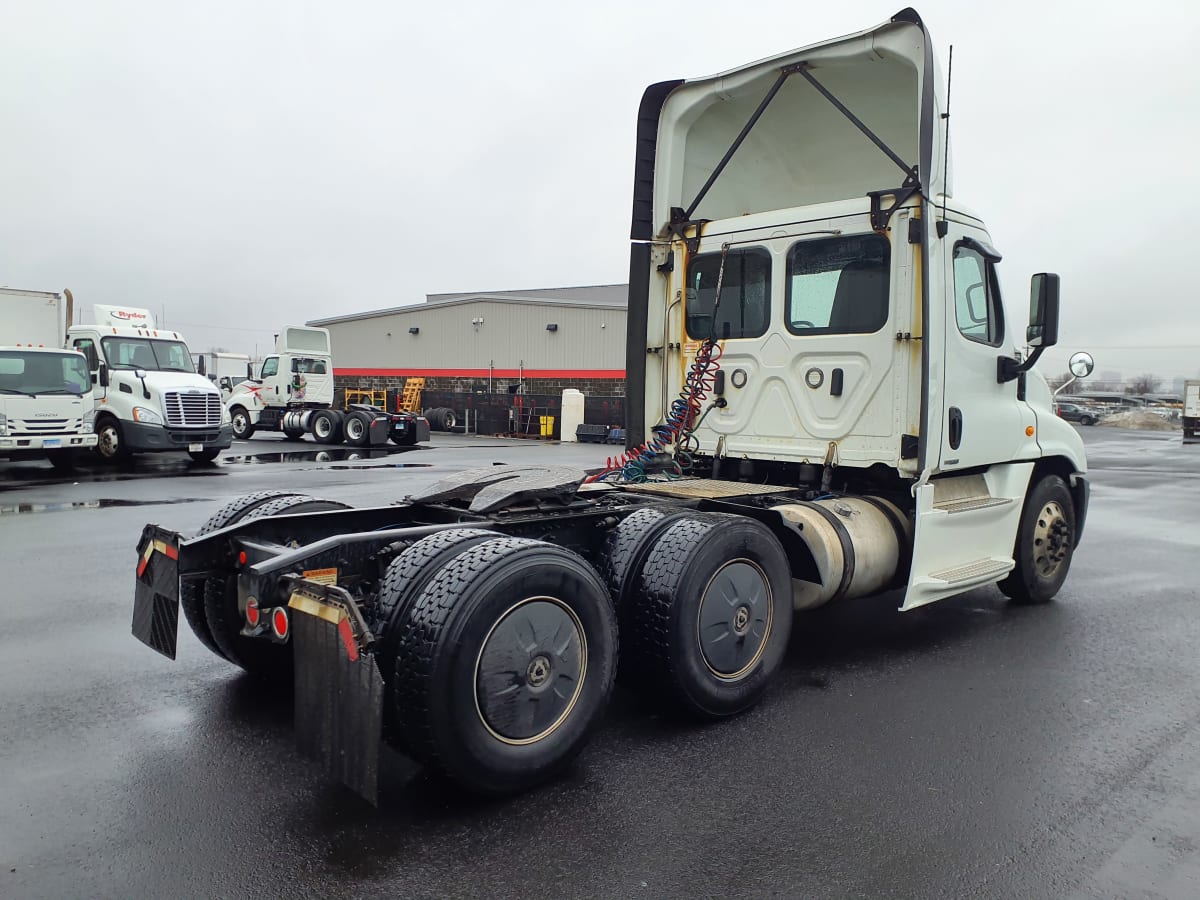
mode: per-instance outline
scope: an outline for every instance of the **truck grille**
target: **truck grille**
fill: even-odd
[[[38,419],[10,419],[10,430],[14,435],[31,436],[60,433],[70,430],[79,430],[80,419],[71,420],[64,418],[40,418]]]
[[[219,427],[221,418],[222,405],[220,395],[214,392],[191,391],[187,392],[167,392],[163,395],[168,426],[181,427]]]

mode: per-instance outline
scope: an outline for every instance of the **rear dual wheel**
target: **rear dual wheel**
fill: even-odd
[[[343,437],[343,417],[338,411],[321,409],[314,412],[310,420],[310,426],[316,443],[327,444],[336,444],[341,442]]]
[[[792,624],[790,568],[782,545],[765,525],[743,516],[689,514],[644,515],[609,543],[610,554],[624,542],[627,559],[620,577],[608,580],[619,609],[624,646],[621,679],[624,686],[655,699],[662,708],[704,718],[720,718],[740,713],[757,703],[783,660]],[[621,562],[609,559],[608,572],[622,570]]]
[[[429,571],[429,578],[402,614],[398,633],[387,637],[395,643],[393,687],[396,740],[413,756],[473,791],[499,795],[529,788],[559,772],[583,747],[607,707],[616,670],[617,624],[602,581],[585,561],[566,549],[538,541],[461,533],[443,550],[415,545],[392,564],[402,567],[410,554],[417,570]]]

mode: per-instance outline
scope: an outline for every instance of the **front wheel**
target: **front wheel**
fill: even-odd
[[[234,437],[242,440],[250,438],[254,431],[254,427],[250,420],[247,410],[240,406],[235,406],[231,411],[231,420]]]
[[[122,430],[119,422],[110,416],[106,416],[96,422],[96,431],[98,440],[95,449],[96,453],[104,460],[108,462],[116,462],[128,459],[131,454],[124,443]]]
[[[1090,416],[1085,416],[1080,419],[1082,425],[1091,426],[1096,424],[1096,419]]]
[[[1049,602],[1056,594],[1065,580],[1072,560],[1076,534],[1074,504],[1069,490],[1063,479],[1055,475],[1047,475],[1034,485],[1027,496],[1021,518],[1014,550],[1015,568],[999,585],[1001,590],[1017,604],[1041,604]]]

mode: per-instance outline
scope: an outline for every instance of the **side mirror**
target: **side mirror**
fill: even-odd
[[[253,366],[251,362],[247,362],[246,367],[246,379],[253,379],[254,377]]]
[[[109,385],[109,374],[107,365],[104,363],[99,363],[98,368],[98,383],[103,387],[107,388]]]
[[[203,376],[207,375],[206,368],[206,358],[202,355],[197,358],[197,373]]]
[[[1069,370],[1075,378],[1084,378],[1089,376],[1092,372],[1094,368],[1094,361],[1090,354],[1085,351],[1078,351],[1070,357],[1068,365]]]
[[[1027,343],[1034,348],[1046,348],[1056,345],[1058,341],[1059,309],[1059,294],[1060,280],[1058,274],[1040,273],[1032,276],[1031,283],[1029,324],[1026,337]]]

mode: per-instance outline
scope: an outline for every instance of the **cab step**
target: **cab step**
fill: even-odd
[[[993,581],[1007,574],[1014,566],[1014,561],[1010,559],[985,558],[962,565],[931,573],[926,578],[931,583],[940,582],[948,586],[961,587]]]
[[[1015,502],[1013,498],[997,497],[985,495],[935,502],[933,505],[933,509],[950,514],[954,514],[995,507],[1010,505]]]

